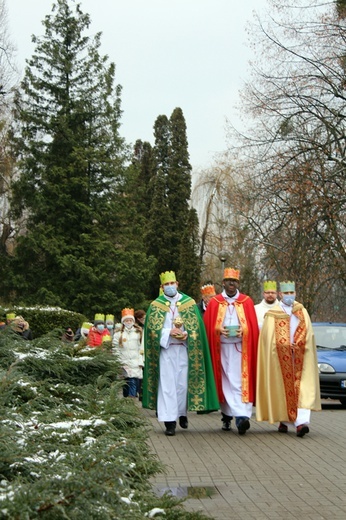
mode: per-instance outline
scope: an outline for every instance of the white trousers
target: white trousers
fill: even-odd
[[[225,402],[221,404],[221,411],[227,415],[237,417],[244,417],[251,418],[253,403],[242,403],[242,396],[241,359],[241,343],[228,343],[226,344],[221,344],[222,385],[222,387],[225,398]]]
[[[286,422],[282,423],[288,426],[293,424],[295,428],[303,424],[310,424],[310,422],[311,410],[307,409],[298,408],[297,411],[297,417],[294,423]]]
[[[157,415],[160,422],[176,421],[178,417],[187,415],[187,400],[188,378],[188,356],[186,346],[176,345],[170,345],[167,349],[163,348],[160,349],[160,372],[158,389],[157,408]]]

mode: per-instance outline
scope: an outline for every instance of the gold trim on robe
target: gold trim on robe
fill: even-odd
[[[290,343],[290,317],[278,306],[267,312],[260,334],[257,365],[256,416],[258,421],[281,422],[295,422],[298,407],[313,410],[321,410],[319,379],[317,363],[317,356],[314,336],[310,318],[305,308],[296,301],[292,311],[298,319],[299,323],[294,335],[293,344]]]

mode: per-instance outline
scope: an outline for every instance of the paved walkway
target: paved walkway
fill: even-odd
[[[221,431],[220,414],[216,412],[206,415],[188,414],[189,430],[181,430],[178,425],[175,437],[164,436],[164,426],[158,422],[153,411],[141,410],[152,424],[150,439],[151,448],[166,466],[168,472],[156,476],[153,480],[154,489],[160,494],[166,490],[178,496],[188,496],[185,506],[188,511],[200,511],[216,520],[250,519],[263,520],[346,520],[346,411],[337,404],[323,405],[323,411],[313,413],[310,433],[303,438],[297,438],[293,429],[287,434],[279,434],[276,427],[267,423],[257,423],[253,418],[250,429],[245,436],[239,436],[235,428],[230,432]],[[190,498],[193,494],[198,498]]]

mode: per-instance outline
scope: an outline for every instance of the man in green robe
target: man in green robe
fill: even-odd
[[[143,378],[143,394],[142,407],[157,410],[158,420],[165,423],[166,435],[175,435],[176,422],[179,418],[179,427],[188,428],[187,411],[205,411],[218,410],[219,406],[208,344],[204,324],[197,306],[193,299],[177,290],[178,284],[173,270],[160,274],[161,286],[163,294],[151,303],[146,316],[144,331],[145,364]]]

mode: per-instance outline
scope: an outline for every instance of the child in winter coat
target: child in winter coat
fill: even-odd
[[[124,376],[123,397],[137,397],[139,386],[139,381],[142,377],[144,361],[144,353],[141,346],[142,329],[135,324],[134,309],[126,308],[122,310],[122,330],[114,332],[112,343],[114,352],[118,355],[121,365],[124,371]]]

